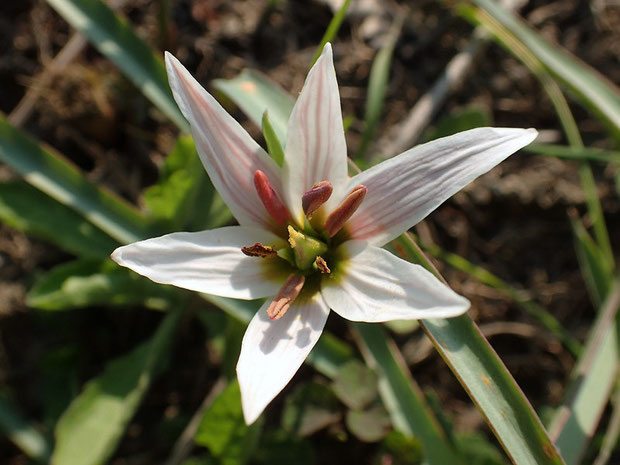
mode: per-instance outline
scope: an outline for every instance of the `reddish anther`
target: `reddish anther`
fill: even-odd
[[[284,316],[293,302],[299,295],[305,282],[305,277],[291,274],[281,288],[270,305],[267,310],[268,316],[273,320],[277,320]]]
[[[259,197],[265,208],[271,217],[281,226],[285,227],[290,218],[290,215],[286,207],[278,197],[264,172],[257,170],[254,175],[254,184]]]
[[[333,237],[344,225],[355,212],[362,202],[367,192],[367,188],[363,185],[359,185],[354,188],[337,208],[329,214],[325,222],[324,227],[328,233],[329,237]]]
[[[302,206],[305,214],[308,218],[330,198],[333,190],[332,184],[328,181],[322,181],[313,185],[311,189],[303,194],[302,199]]]

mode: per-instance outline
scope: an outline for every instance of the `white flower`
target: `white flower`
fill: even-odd
[[[243,299],[269,298],[247,326],[237,367],[246,423],[253,423],[268,404],[291,379],[318,340],[331,310],[352,321],[379,322],[397,319],[447,318],[463,314],[469,307],[469,302],[449,289],[424,268],[400,259],[381,247],[416,224],[456,192],[535,138],[536,130],[478,128],[415,147],[352,178],[347,177],[347,154],[331,46],[327,44],[308,76],[290,117],[283,166],[279,167],[172,55],[165,54],[169,79],[177,103],[190,124],[199,155],[213,183],[240,225],[194,233],[175,233],[118,248],[111,256],[117,262],[157,282],[220,296]]]

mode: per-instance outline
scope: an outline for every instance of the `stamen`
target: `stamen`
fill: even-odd
[[[307,218],[310,219],[312,214],[330,198],[333,190],[332,184],[328,181],[322,181],[313,185],[310,190],[303,194],[302,199],[302,207]]]
[[[332,272],[331,271],[326,262],[321,256],[317,256],[313,265],[314,268],[319,270],[322,274],[329,274]]]
[[[343,201],[327,218],[324,225],[325,230],[328,232],[329,237],[333,237],[344,225],[355,212],[362,202],[367,192],[367,188],[362,185],[358,185],[353,189]]]
[[[273,248],[269,246],[265,246],[260,243],[256,243],[251,246],[242,247],[241,250],[245,255],[252,257],[259,257],[263,258],[268,257],[274,257],[278,255],[277,251]]]
[[[305,277],[291,274],[281,288],[270,305],[267,310],[268,316],[273,320],[277,320],[283,317],[293,302],[299,295],[305,282]]]
[[[287,221],[290,219],[290,215],[286,207],[278,197],[264,172],[257,170],[254,175],[254,182],[257,193],[265,208],[272,218],[281,226],[286,226]]]

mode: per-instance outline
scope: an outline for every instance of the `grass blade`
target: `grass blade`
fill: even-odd
[[[269,155],[275,160],[278,166],[282,167],[284,162],[284,151],[269,119],[267,110],[263,113],[262,122],[262,130],[265,141],[267,145]]]
[[[4,393],[0,393],[0,430],[5,434],[7,438],[29,457],[39,463],[48,463],[52,448],[51,442],[32,426],[27,421]]]
[[[161,368],[161,361],[168,348],[182,312],[170,312],[163,320],[153,337],[126,355],[119,358],[109,364],[100,376],[90,381],[81,393],[63,414],[55,428],[56,444],[51,461],[51,465],[100,465],[106,462],[114,451],[154,377]]]
[[[617,379],[619,358],[618,353],[618,325],[617,314],[620,307],[620,280],[616,280],[612,289],[602,307],[596,322],[591,331],[584,351],[571,377],[571,386],[564,404],[557,412],[550,427],[550,433],[566,460],[567,465],[578,465],[586,447],[592,438]]]
[[[99,0],[47,0],[48,4],[54,8],[70,25],[85,35],[101,53],[117,65],[133,83],[156,107],[182,130],[188,132],[189,125],[178,109],[169,87],[163,59],[133,32],[132,27],[112,11],[109,7]]]
[[[409,435],[418,437],[425,445],[425,458],[429,464],[459,464],[463,463],[452,445],[448,440],[432,411],[426,403],[423,393],[412,378],[393,341],[387,337],[384,330],[380,325],[364,323],[353,323],[359,337],[363,355],[368,365],[379,373],[379,391],[396,429]]]
[[[314,56],[312,62],[312,66],[318,60],[326,43],[333,41],[344,19],[351,0],[345,0],[330,22]]]
[[[498,3],[490,0],[468,0],[486,13],[518,39],[544,66],[551,74],[565,85],[584,105],[601,118],[618,138],[620,137],[620,95],[617,88],[593,69],[566,51],[546,41],[509,11]]]
[[[524,151],[544,156],[548,156],[571,160],[586,161],[594,161],[608,163],[620,164],[620,151],[603,149],[588,147],[574,147],[562,145],[541,143],[533,143],[528,146],[523,148]]]
[[[0,160],[22,175],[27,182],[56,200],[78,212],[96,226],[121,243],[127,243],[155,234],[145,219],[139,212],[117,197],[86,180],[77,168],[49,149],[44,148],[24,133],[11,125],[0,117]]]

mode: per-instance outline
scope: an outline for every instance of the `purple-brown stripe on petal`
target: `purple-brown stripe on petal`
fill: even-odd
[[[305,282],[305,277],[291,274],[281,288],[270,305],[267,310],[268,316],[273,320],[279,320],[287,311],[293,302],[299,295]]]
[[[327,218],[324,225],[325,230],[328,232],[329,237],[333,237],[344,225],[355,212],[363,201],[368,189],[362,185],[358,185],[351,191],[343,201]]]
[[[322,181],[313,185],[311,189],[303,194],[302,199],[302,206],[305,214],[308,218],[330,198],[333,188],[332,184],[328,181]]]
[[[254,175],[254,184],[259,197],[265,208],[272,218],[281,226],[285,227],[290,218],[288,210],[278,197],[264,172],[257,170]]]

